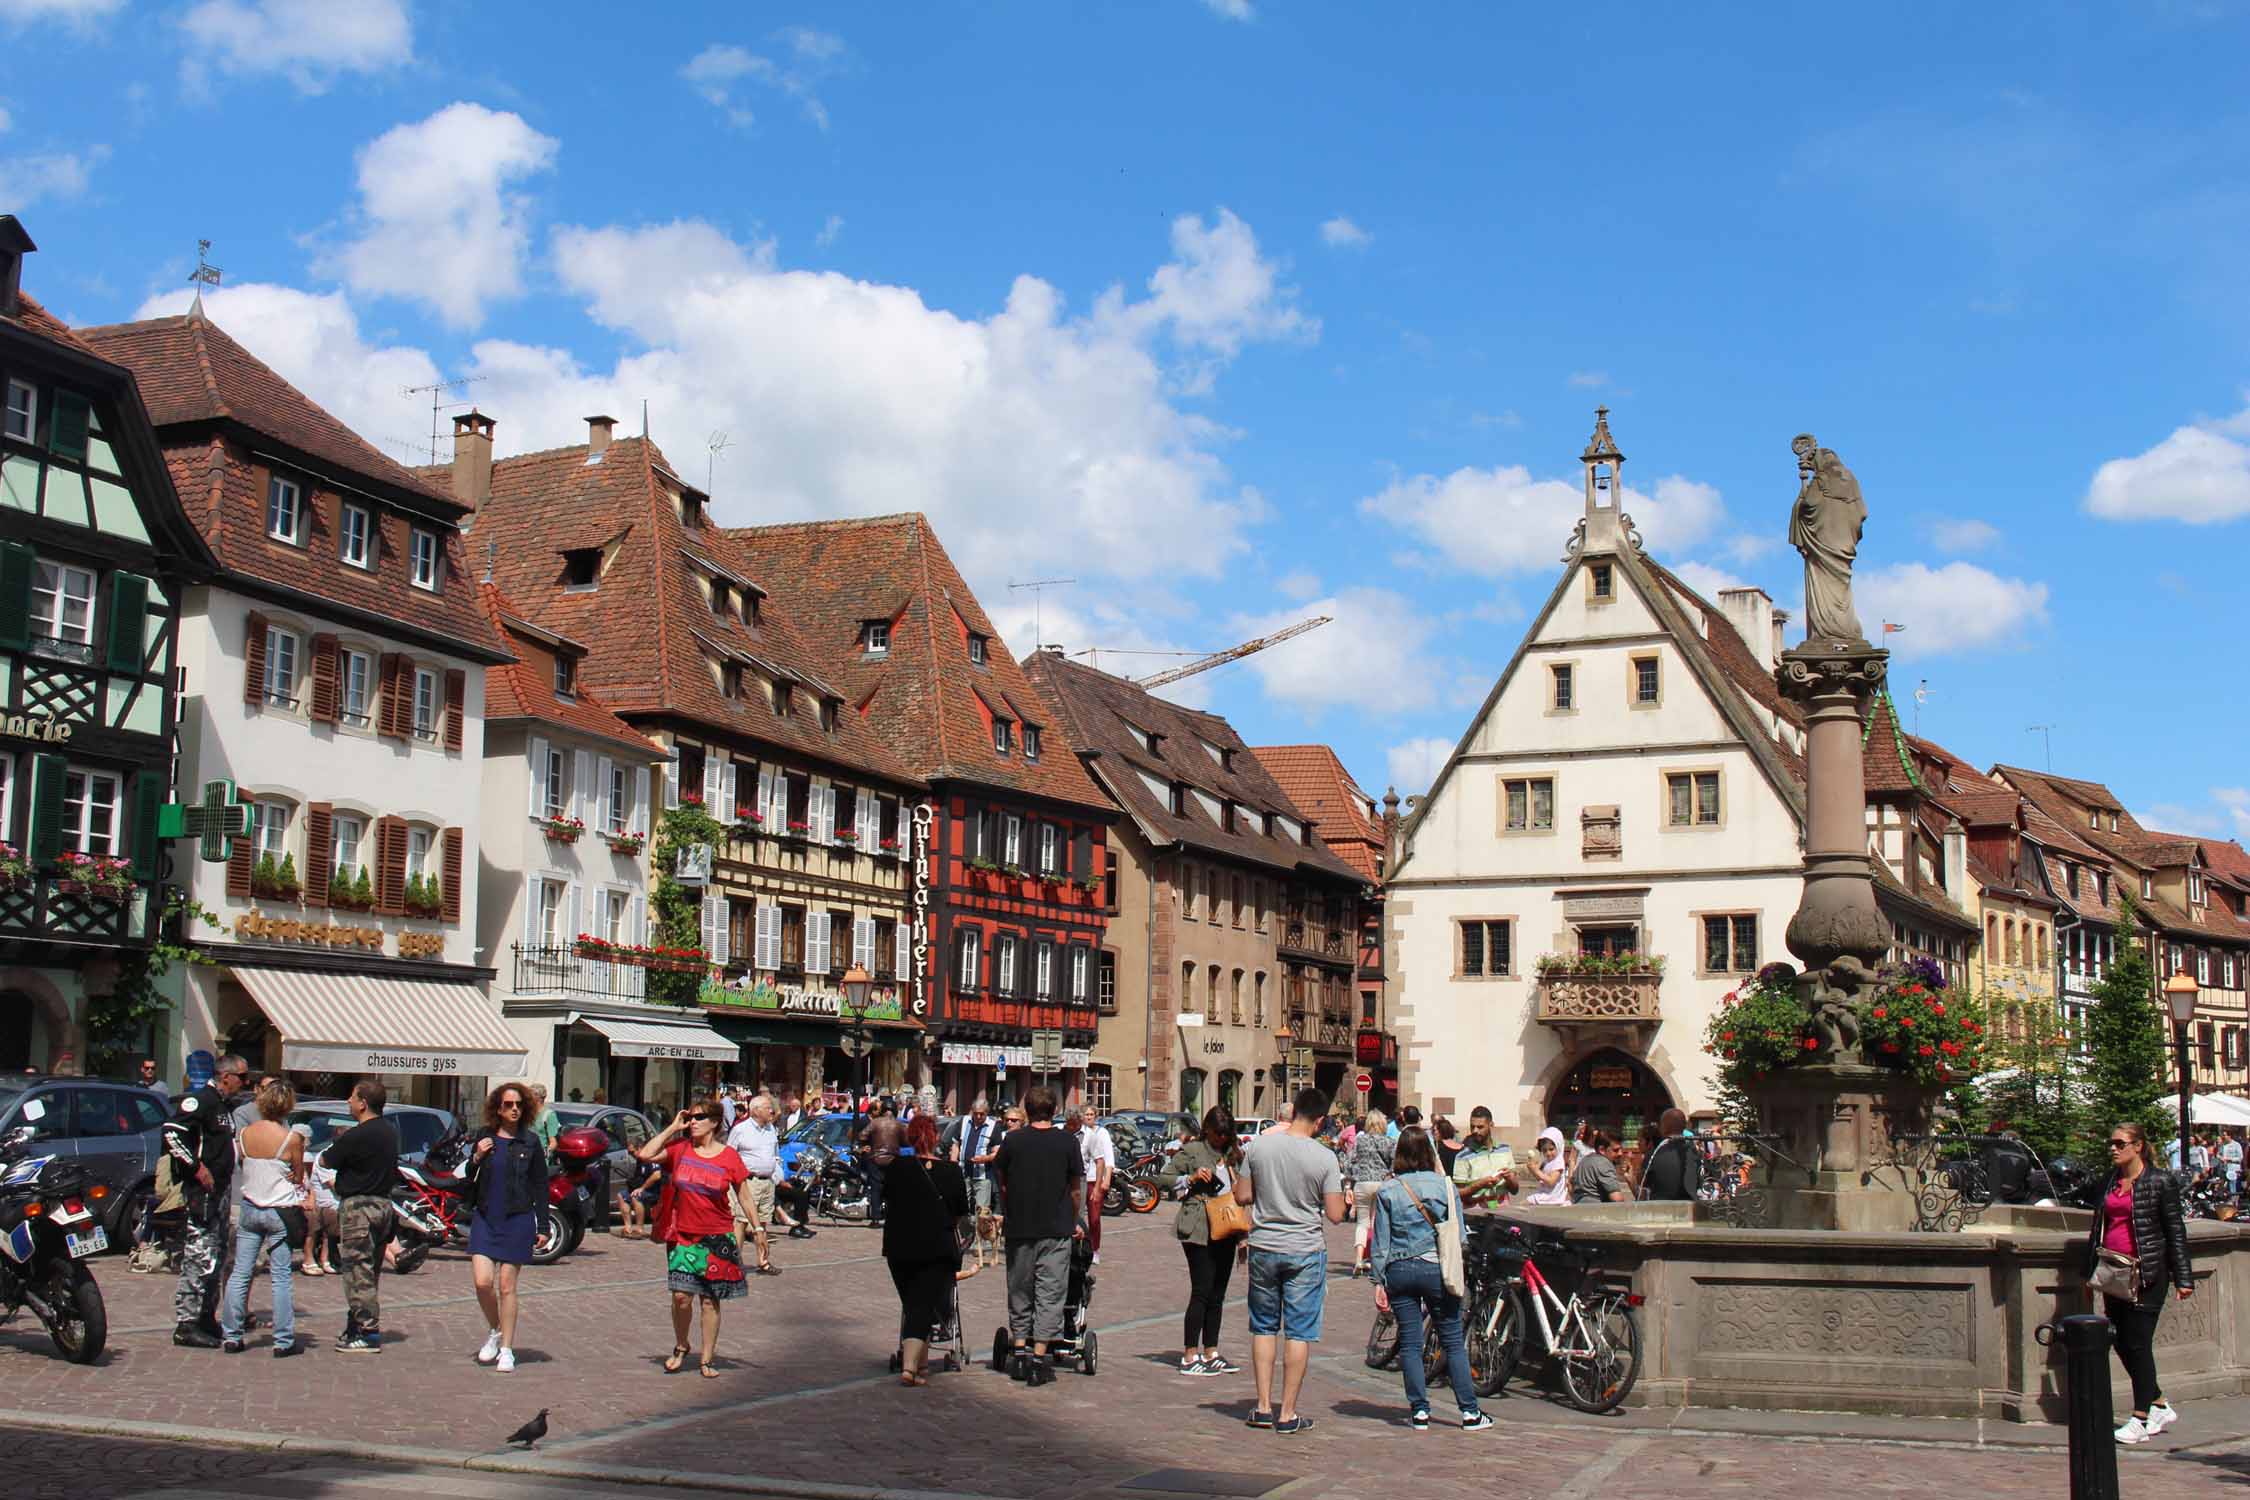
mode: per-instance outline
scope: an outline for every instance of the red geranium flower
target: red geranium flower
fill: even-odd
[[[1736,1004],[1738,1000],[1738,991],[1729,991],[1723,998],[1723,1004],[1729,1006]]]
[[[1887,1009],[1882,1006],[1877,1006],[1872,1012],[1874,1019],[1883,1019],[1887,1018]]]
[[[1900,1026],[1907,1028],[1911,1028],[1914,1023],[1912,1017],[1902,1015],[1899,1019]]]
[[[1803,1043],[1804,1050],[1810,1051],[1817,1050],[1819,1044],[1817,1038],[1807,1037]]]
[[[1735,1038],[1735,1033],[1732,1031],[1722,1032],[1721,1040],[1732,1042]]]
[[[1945,1005],[1941,1002],[1933,1002],[1931,1008],[1934,1013],[1941,1016],[1945,1014]]]
[[[1918,1050],[1920,1056],[1926,1057],[1933,1056],[1935,1050],[1932,1046],[1924,1044]]]

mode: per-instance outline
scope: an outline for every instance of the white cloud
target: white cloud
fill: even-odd
[[[842,215],[830,214],[826,218],[822,228],[815,236],[815,245],[819,248],[827,248],[833,246],[840,237],[846,222]]]
[[[1753,586],[1745,580],[1723,570],[1698,561],[1687,561],[1671,567],[1671,571],[1691,588],[1716,605],[1719,592]]]
[[[2230,837],[2225,809],[2215,806],[2194,807],[2175,803],[2159,803],[2134,812],[2133,816],[2143,829],[2158,833],[2176,833],[2218,839]]]
[[[1268,697],[1309,712],[1346,706],[1371,715],[1391,714],[1429,706],[1435,697],[1439,674],[1425,653],[1436,635],[1436,626],[1408,597],[1387,589],[1355,586],[1321,599],[1262,616],[1238,617],[1228,626],[1229,635],[1245,639],[1265,635],[1314,615],[1330,615],[1332,623],[1243,659]]]
[[[79,27],[83,27],[122,8],[127,0],[0,0],[0,20],[19,27],[45,21],[57,21]]]
[[[0,103],[0,133],[5,133],[12,128],[12,117],[5,105]]]
[[[338,249],[328,264],[356,291],[401,297],[426,304],[452,328],[476,327],[488,302],[518,294],[530,233],[528,204],[512,185],[552,166],[559,143],[533,129],[518,115],[459,101],[418,122],[396,126],[371,142],[358,156],[360,238]]]
[[[1128,329],[1166,325],[1175,341],[1230,359],[1246,341],[1265,339],[1310,339],[1318,337],[1319,322],[1296,307],[1297,289],[1280,285],[1281,265],[1261,254],[1251,227],[1224,206],[1207,227],[1200,215],[1184,214],[1173,220],[1170,233],[1173,257],[1148,278],[1149,299],[1128,304],[1118,289],[1106,293],[1097,307],[1097,318],[1115,320]]]
[[[1588,389],[1597,389],[1608,384],[1611,376],[1605,371],[1589,370],[1573,372],[1567,378],[1567,384],[1573,388]]]
[[[1443,477],[1425,474],[1399,479],[1359,504],[1363,513],[1391,522],[1430,547],[1451,566],[1490,576],[1553,570],[1584,508],[1583,483],[1559,479],[1534,479],[1525,467],[1510,465],[1489,469],[1463,468]],[[1726,517],[1721,495],[1713,486],[1675,475],[1659,479],[1652,495],[1627,486],[1622,502],[1653,554],[1689,549],[1716,533]]]
[[[1226,19],[1246,23],[1254,18],[1254,10],[1251,0],[1202,0],[1206,7],[1214,13]]]
[[[182,60],[182,78],[192,92],[207,88],[212,70],[231,75],[279,73],[304,94],[320,94],[341,73],[370,73],[412,62],[412,20],[403,0],[201,0],[178,18],[191,50]]]
[[[1331,248],[1354,250],[1363,249],[1371,243],[1373,236],[1347,216],[1340,214],[1320,224],[1320,232],[1323,242]]]
[[[2232,836],[2237,839],[2250,839],[2250,788],[2242,787],[2212,788],[2212,796],[2226,811],[2230,820]]]
[[[1321,581],[1317,574],[1303,570],[1291,572],[1277,581],[1276,586],[1278,592],[1293,600],[1306,600],[1320,592]]]
[[[2250,513],[2250,436],[2250,407],[2231,418],[2183,426],[2140,455],[2107,461],[2096,470],[2085,497],[2085,508],[2095,516],[2118,521],[2175,520],[2195,525],[2231,521]]]
[[[1983,550],[1995,544],[2001,536],[1998,528],[1982,520],[1971,518],[1953,518],[1936,521],[1930,525],[1931,540],[1938,549],[1949,554],[1965,554]]]
[[[2047,624],[2048,585],[1999,575],[1973,564],[1956,560],[1934,569],[1922,563],[1904,563],[1860,574],[1855,581],[1856,604],[1863,628],[1898,655],[1925,656],[2016,645],[2029,631]],[[1904,632],[1881,638],[1881,621],[1906,625]]]
[[[842,62],[847,49],[840,36],[799,25],[773,34],[784,56],[780,61],[733,43],[711,43],[681,68],[681,76],[738,128],[749,127],[756,116],[743,96],[746,86],[753,83],[778,90],[797,103],[806,116],[822,131],[829,129],[830,115],[817,90]]]
[[[0,158],[0,204],[7,204],[10,211],[20,211],[44,200],[64,200],[78,198],[87,190],[93,170],[109,158],[110,147],[97,144],[81,152],[42,153]]]
[[[1400,790],[1401,797],[1425,795],[1455,747],[1454,742],[1433,737],[1414,738],[1388,748],[1386,753],[1389,783]]]

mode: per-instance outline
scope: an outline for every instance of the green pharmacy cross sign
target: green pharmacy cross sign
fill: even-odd
[[[232,857],[232,839],[247,834],[249,825],[249,808],[237,800],[236,784],[228,779],[217,779],[205,782],[199,804],[165,804],[160,811],[158,837],[168,839],[194,837],[200,840],[200,856],[206,862],[225,863]]]

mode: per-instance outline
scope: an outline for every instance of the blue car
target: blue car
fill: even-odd
[[[784,1172],[793,1175],[796,1171],[798,1158],[808,1144],[818,1144],[831,1150],[847,1162],[851,1160],[854,1142],[863,1123],[857,1115],[847,1112],[833,1112],[807,1118],[794,1127],[782,1138],[778,1153]]]

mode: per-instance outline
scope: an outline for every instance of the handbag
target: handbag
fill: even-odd
[[[1247,1207],[1237,1202],[1230,1190],[1207,1195],[1203,1199],[1210,1241],[1215,1244],[1248,1233],[1252,1227],[1251,1215]]]
[[[1440,1227],[1424,1201],[1401,1181],[1400,1186],[1430,1226],[1435,1237],[1442,1286],[1447,1294],[1456,1298],[1465,1297],[1466,1290],[1460,1222],[1461,1210],[1458,1196],[1449,1180],[1445,1185],[1451,1208],[1448,1224]]]
[[[2091,1289],[2104,1296],[2128,1302],[2136,1302],[2139,1292],[2139,1265],[2137,1257],[2106,1247],[2099,1247],[2090,1279]]]

